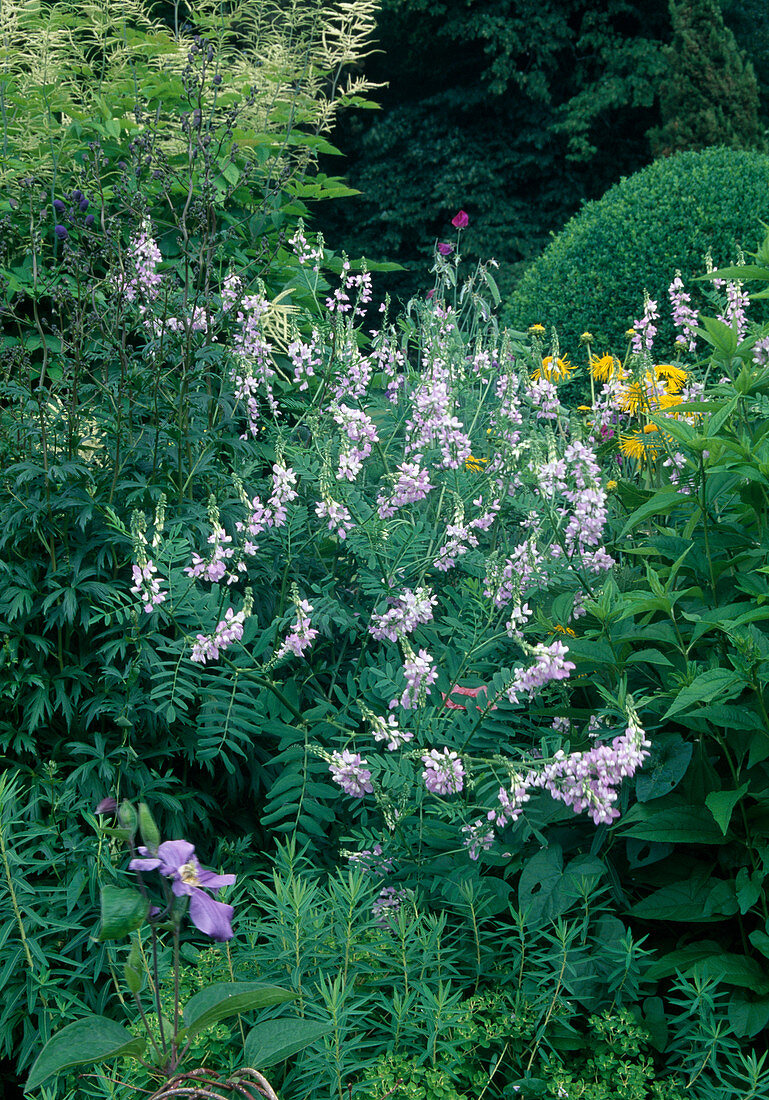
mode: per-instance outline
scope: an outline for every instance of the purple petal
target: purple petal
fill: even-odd
[[[190,909],[190,916],[194,925],[200,930],[215,940],[222,941],[231,939],[233,935],[231,924],[234,910],[232,906],[216,901],[200,889],[193,888],[191,892]]]
[[[194,846],[185,840],[167,841],[159,844],[158,853],[163,863],[163,874],[172,875],[178,872],[179,868],[190,861],[194,857],[195,851]]]
[[[198,879],[201,885],[207,888],[215,891],[225,886],[233,885],[236,880],[236,876],[231,874],[222,875],[218,875],[207,869],[200,868],[198,872]]]
[[[153,870],[159,868],[161,864],[160,859],[152,858],[148,858],[144,859],[133,859],[129,864],[129,870]]]
[[[197,887],[182,881],[180,877],[174,877],[172,884],[172,892],[178,897],[192,894]]]

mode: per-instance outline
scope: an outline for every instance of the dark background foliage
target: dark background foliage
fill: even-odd
[[[766,117],[769,76],[765,46],[769,37],[769,11],[762,3],[723,4],[725,24],[735,31],[723,35],[718,0],[683,0],[672,4],[678,24],[697,18],[700,29],[712,22],[711,32],[699,42],[698,70],[683,56],[666,0],[576,0],[445,0],[384,0],[377,33],[382,53],[369,59],[367,70],[373,79],[390,82],[378,95],[382,112],[353,112],[344,119],[336,135],[351,185],[362,191],[358,199],[323,210],[319,224],[331,239],[344,239],[349,251],[400,262],[408,271],[389,277],[390,290],[402,296],[416,292],[436,238],[445,238],[450,217],[462,207],[471,215],[462,249],[474,257],[495,257],[500,263],[499,280],[503,294],[584,201],[600,197],[609,186],[652,161],[649,135],[677,119],[676,136],[654,150],[658,153],[712,144],[760,148]],[[703,120],[703,98],[727,95],[731,107]],[[686,86],[681,83],[680,68],[689,65]]]

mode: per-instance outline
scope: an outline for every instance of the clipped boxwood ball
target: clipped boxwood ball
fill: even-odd
[[[502,319],[513,328],[524,329],[536,323],[557,327],[561,348],[567,352],[575,348],[581,332],[590,331],[599,343],[618,348],[626,343],[625,331],[642,312],[645,287],[661,313],[656,346],[669,351],[674,341],[667,290],[678,268],[689,291],[693,278],[705,272],[704,257],[709,248],[716,267],[736,262],[738,246],[753,252],[766,233],[759,222],[769,220],[769,155],[719,147],[697,152],[684,152],[659,160],[613,186],[601,199],[587,203],[529,268],[508,302]],[[693,292],[693,305],[699,302],[699,291]]]

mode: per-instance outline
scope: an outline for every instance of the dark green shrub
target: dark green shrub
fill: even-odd
[[[643,308],[644,288],[658,304],[661,316],[657,346],[672,345],[674,334],[669,317],[667,288],[679,268],[686,283],[703,272],[703,257],[709,249],[716,264],[733,263],[738,247],[751,249],[761,234],[759,219],[769,211],[769,155],[714,147],[700,152],[685,152],[657,162],[612,187],[600,200],[586,204],[529,269],[509,301],[505,320],[516,328],[538,323],[557,326],[562,346],[568,352],[586,327],[598,340],[617,343]]]

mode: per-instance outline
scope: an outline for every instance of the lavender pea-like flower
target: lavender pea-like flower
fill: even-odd
[[[233,935],[231,923],[234,911],[232,906],[215,900],[204,891],[209,890],[216,894],[221,887],[234,884],[236,875],[217,875],[201,866],[195,854],[194,846],[185,840],[161,842],[156,857],[151,856],[148,848],[141,846],[138,850],[143,858],[133,859],[129,865],[129,869],[139,871],[159,870],[162,875],[172,879],[172,891],[177,897],[190,896],[189,912],[191,920],[196,927],[214,940],[223,941],[231,939]]]

